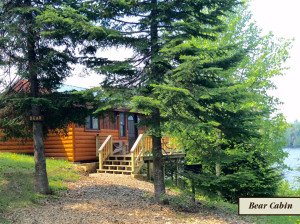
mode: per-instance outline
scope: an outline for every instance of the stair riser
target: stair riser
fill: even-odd
[[[119,161],[104,161],[103,164],[106,165],[116,165],[119,166],[117,165],[127,166],[131,166],[131,162]]]
[[[133,173],[130,171],[123,171],[109,170],[105,170],[101,169],[103,170],[97,170],[98,173],[102,173],[113,174],[119,174],[126,175],[130,175]]]
[[[101,168],[96,172],[100,173],[119,174],[127,175],[131,175],[132,173],[132,167],[131,156],[127,156],[129,155],[125,156],[109,156],[107,160],[103,161],[103,164]]]
[[[125,171],[131,171],[131,167],[118,167],[110,166],[112,167],[108,166],[103,166],[103,168],[101,169],[106,170],[110,170]]]
[[[127,157],[115,156],[111,156],[107,159],[109,160],[124,161],[131,161],[131,157]]]

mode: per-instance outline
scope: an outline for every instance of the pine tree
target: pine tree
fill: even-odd
[[[285,70],[283,63],[288,57],[287,50],[289,46],[289,41],[277,40],[271,35],[261,36],[258,28],[251,21],[251,17],[245,7],[240,7],[237,13],[227,18],[228,30],[220,34],[215,42],[208,41],[204,42],[198,39],[187,42],[176,48],[172,46],[165,50],[172,57],[180,52],[188,52],[181,56],[182,62],[172,74],[172,82],[177,88],[178,92],[177,96],[159,91],[158,98],[170,107],[165,108],[165,113],[173,113],[175,122],[168,122],[170,132],[180,137],[180,142],[187,151],[187,158],[189,162],[202,163],[205,173],[204,178],[200,178],[198,184],[201,188],[214,193],[221,192],[225,198],[234,201],[240,196],[267,196],[274,195],[281,176],[273,167],[280,168],[285,154],[282,149],[284,145],[283,136],[286,126],[283,116],[276,113],[277,100],[268,95],[267,91],[273,88],[271,77],[282,74]],[[180,97],[179,93],[190,100],[179,101]],[[181,117],[186,123],[179,122]],[[203,52],[207,52],[206,56]]]
[[[167,45],[171,44],[175,47],[194,37],[201,37],[204,39],[215,39],[215,34],[222,31],[224,27],[222,16],[225,16],[227,12],[232,10],[239,1],[233,0],[218,1],[204,0],[179,0],[163,1],[159,0],[127,1],[112,1],[108,0],[103,2],[102,6],[106,17],[106,23],[109,27],[118,29],[126,39],[123,43],[128,47],[132,48],[134,52],[134,56],[124,61],[113,61],[109,62],[104,66],[98,68],[101,73],[106,75],[105,86],[124,87],[135,89],[136,95],[132,99],[135,109],[148,115],[146,123],[153,138],[154,187],[155,191],[155,197],[159,201],[161,196],[165,193],[165,189],[163,169],[163,160],[161,146],[162,128],[164,120],[159,102],[155,98],[155,90],[153,85],[169,84],[167,82],[169,72],[177,67],[177,59],[173,61],[165,57],[165,55],[161,50]]]
[[[52,130],[65,127],[71,121],[82,123],[86,114],[84,98],[67,93],[61,94],[54,92],[66,77],[70,75],[73,65],[84,60],[84,55],[95,53],[95,46],[104,45],[103,40],[113,32],[95,24],[90,17],[91,7],[83,1],[72,0],[68,1],[60,0],[53,1],[23,0],[2,0],[0,4],[0,64],[3,68],[2,73],[2,81],[14,72],[18,80],[29,80],[23,91],[16,91],[11,81],[1,96],[1,127],[8,137],[22,137],[26,131],[32,134],[34,145],[35,171],[35,185],[38,192],[44,194],[50,193],[47,176],[44,152],[44,138],[48,128]],[[17,127],[21,128],[24,132],[16,131]],[[33,121],[29,121],[29,117],[34,117]],[[74,112],[69,114],[70,108]],[[44,116],[44,121],[40,120]],[[9,122],[8,117],[12,119]]]

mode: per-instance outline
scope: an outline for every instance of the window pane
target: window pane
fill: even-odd
[[[92,119],[92,129],[98,130],[99,128],[98,118],[94,117]]]
[[[126,136],[126,132],[125,119],[125,115],[124,113],[120,113],[120,137],[124,137]]]
[[[88,129],[92,128],[91,127],[91,120],[89,115],[87,118],[86,116],[86,123],[85,127]]]

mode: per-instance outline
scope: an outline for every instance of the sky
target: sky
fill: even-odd
[[[277,77],[273,80],[277,88],[277,89],[269,93],[278,98],[282,103],[278,109],[284,114],[289,122],[292,122],[296,120],[300,120],[300,63],[297,61],[300,60],[300,28],[299,23],[300,19],[300,15],[299,11],[300,7],[300,0],[252,0],[250,3],[250,7],[254,19],[259,27],[262,28],[265,33],[272,31],[276,37],[294,38],[293,46],[290,52],[290,57],[286,64],[289,69],[282,76]],[[91,87],[98,86],[102,79],[102,77],[89,71],[89,75],[82,77],[74,76],[67,79],[66,84],[84,87]],[[109,58],[120,59],[124,58],[130,55],[125,49],[116,49],[106,52]],[[80,67],[75,68],[77,74],[85,74]]]
[[[258,26],[262,28],[265,32],[272,31],[276,37],[294,38],[293,46],[290,52],[290,57],[286,64],[290,69],[282,76],[273,80],[278,89],[275,90],[270,93],[281,100],[282,104],[279,109],[285,115],[288,121],[292,122],[296,120],[300,120],[300,62],[300,28],[299,23],[300,19],[300,15],[299,11],[300,7],[300,0],[252,0],[251,5],[251,10]]]

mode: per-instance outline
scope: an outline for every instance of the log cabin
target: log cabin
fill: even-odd
[[[99,155],[96,151],[96,146],[104,142],[108,136],[112,136],[113,140],[113,146],[115,150],[124,150],[118,154],[122,154],[129,153],[129,149],[132,147],[139,134],[143,133],[143,128],[137,128],[138,114],[129,112],[125,110],[115,110],[113,113],[114,117],[108,116],[95,117],[91,116],[86,117],[86,126],[81,126],[74,124],[69,124],[67,135],[61,135],[50,133],[45,140],[45,156],[50,157],[59,158],[74,162],[91,161],[95,161]],[[0,141],[0,152],[27,153],[33,153],[33,141],[24,141],[17,139],[13,139],[8,141]]]
[[[137,126],[142,115],[137,113],[133,113],[126,109],[116,109],[105,115],[95,117],[91,115],[87,117],[85,126],[80,126],[76,124],[71,124],[68,126],[67,135],[59,135],[51,132],[44,141],[45,151],[45,156],[54,158],[65,159],[72,162],[84,162],[99,161],[99,167],[98,172],[120,174],[137,174],[142,165],[144,155],[150,154],[152,149],[152,141],[151,137],[144,134],[145,128]],[[12,139],[8,141],[0,141],[0,152],[22,153],[33,154],[33,140],[25,141],[18,139]],[[170,139],[165,136],[162,140],[163,151],[167,151],[170,147],[169,143]],[[60,91],[69,91],[73,89],[79,91],[84,88],[63,85]],[[0,138],[2,137],[0,131]]]

